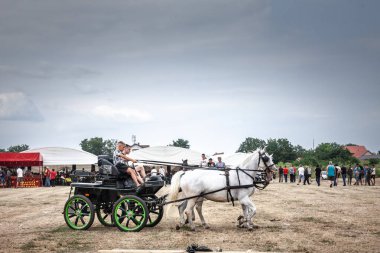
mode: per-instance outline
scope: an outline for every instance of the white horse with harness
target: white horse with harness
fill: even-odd
[[[173,176],[168,200],[170,203],[185,200],[179,207],[180,219],[180,223],[177,228],[184,226],[186,222],[185,215],[187,215],[187,220],[192,230],[195,230],[194,219],[194,206],[196,208],[202,223],[205,228],[209,228],[202,214],[202,204],[204,198],[218,202],[225,202],[237,200],[241,203],[244,219],[239,220],[239,226],[247,228],[250,230],[253,229],[252,219],[256,212],[256,208],[250,197],[260,183],[264,189],[272,179],[273,172],[271,168],[274,164],[271,157],[264,150],[258,149],[247,158],[237,167],[233,169],[218,170],[214,169],[197,169],[189,171],[179,171]],[[179,191],[184,198],[178,199]]]

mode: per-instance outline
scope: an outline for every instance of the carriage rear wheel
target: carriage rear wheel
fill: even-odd
[[[122,231],[127,232],[137,232],[144,228],[148,220],[149,212],[144,200],[136,196],[126,195],[118,200],[114,205],[112,213],[112,217],[116,226]]]
[[[71,229],[78,230],[85,230],[89,228],[93,223],[95,216],[94,207],[90,200],[86,197],[82,195],[75,195],[68,199],[64,207],[64,218],[66,223]]]
[[[157,225],[162,220],[164,212],[164,210],[163,206],[158,206],[155,202],[155,201],[157,198],[157,196],[153,195],[151,196],[147,196],[143,197],[143,200],[146,201],[147,209],[148,207],[149,215],[148,220],[146,226],[149,227],[153,227]]]
[[[111,227],[115,226],[113,220],[112,215],[112,211],[113,207],[112,203],[106,203],[96,209],[96,214],[98,219],[101,224],[107,227]]]

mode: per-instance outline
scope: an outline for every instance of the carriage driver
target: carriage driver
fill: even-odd
[[[137,173],[137,177],[140,182],[142,182],[144,181],[146,177],[146,173],[144,167],[141,165],[138,165],[134,166],[134,168]],[[127,145],[126,145],[123,151],[123,154],[133,159],[130,154],[131,150],[131,146]],[[133,165],[131,161],[125,161],[128,165],[129,167],[133,167]]]
[[[137,174],[135,170],[129,166],[128,166],[127,162],[130,161],[133,163],[137,162],[136,160],[124,154],[123,155],[123,151],[126,146],[127,145],[123,142],[118,140],[116,150],[114,151],[113,158],[114,163],[119,172],[126,174],[129,174],[136,185],[136,186],[140,186],[142,182],[141,183],[139,182]]]

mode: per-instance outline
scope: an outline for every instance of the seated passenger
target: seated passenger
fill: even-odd
[[[139,181],[144,182],[144,181],[146,177],[146,173],[144,167],[142,165],[138,165],[134,167],[134,168],[137,173],[138,179]],[[130,154],[131,150],[131,147],[128,145],[126,145],[123,151],[123,154],[133,159]],[[132,163],[131,161],[127,161],[129,166],[132,167],[134,166],[130,163]]]
[[[135,159],[131,158],[126,155],[123,154],[123,151],[126,146],[125,142],[119,141],[117,144],[116,150],[114,151],[113,158],[114,164],[119,171],[121,173],[125,174],[129,174],[136,185],[136,186],[140,186],[142,182],[140,183],[138,179],[136,171],[132,168],[125,164],[129,161],[133,162],[137,162]]]

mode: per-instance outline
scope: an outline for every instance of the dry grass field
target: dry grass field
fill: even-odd
[[[380,187],[353,186],[345,187],[329,188],[327,182],[323,182],[322,186],[272,183],[263,191],[255,193],[253,199],[257,207],[257,214],[253,222],[260,227],[251,232],[236,228],[236,219],[241,212],[240,205],[234,207],[229,203],[214,203],[207,200],[204,205],[205,217],[212,229],[205,230],[198,224],[196,233],[186,229],[175,231],[175,218],[164,217],[161,223],[154,228],[146,228],[138,233],[124,233],[115,228],[104,227],[96,220],[88,231],[73,231],[67,227],[61,214],[69,191],[69,187],[18,189],[0,189],[0,252],[92,252],[103,249],[185,249],[188,245],[195,243],[225,250],[244,250],[296,252],[380,252]],[[168,189],[164,188],[160,194]]]

